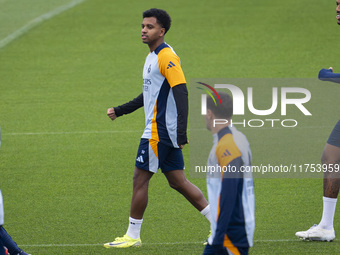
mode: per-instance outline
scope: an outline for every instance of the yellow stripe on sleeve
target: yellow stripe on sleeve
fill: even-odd
[[[219,141],[216,148],[216,154],[217,160],[219,164],[221,167],[226,166],[233,160],[239,157],[242,155],[235,142],[233,138],[232,134],[228,133],[229,134],[224,135]],[[221,171],[221,175],[223,175],[223,171]]]
[[[158,57],[158,61],[160,73],[166,78],[171,88],[172,87],[173,87],[180,84],[186,83],[185,77],[180,64],[180,60],[178,56],[169,48],[164,48],[159,52]]]

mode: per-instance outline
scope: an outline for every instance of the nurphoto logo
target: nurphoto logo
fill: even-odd
[[[196,87],[207,93],[201,95],[201,115],[206,115],[207,111],[207,94],[212,98],[216,106],[218,103],[211,92],[207,89],[208,88],[215,94],[221,105],[222,103],[217,91],[214,89],[228,89],[233,98],[233,115],[245,115],[245,96],[242,90],[238,86],[230,84],[214,84],[214,87],[202,82],[196,82],[198,83],[206,87],[206,88]],[[281,94],[280,101],[280,116],[287,116],[287,105],[293,105],[306,116],[313,116],[304,105],[306,103],[310,101],[311,97],[310,91],[304,88],[298,87],[281,87],[280,90]],[[273,114],[277,109],[279,104],[278,87],[272,87],[271,98],[271,107],[268,109],[264,109],[260,110],[255,108],[253,102],[254,95],[253,91],[253,87],[247,87],[247,106],[249,111],[256,116],[267,116]],[[259,119],[257,118],[248,120],[244,119],[240,122],[233,122],[232,119],[230,125],[241,125],[244,127],[255,127],[257,128],[264,127],[267,122],[272,128],[279,123],[283,127],[296,127],[298,124],[297,120],[293,119],[282,119],[272,118]],[[224,119],[214,119],[214,125],[224,124],[228,123],[228,120]],[[303,96],[300,98],[289,98],[289,94],[293,94]],[[263,100],[268,100],[268,98],[263,98]]]

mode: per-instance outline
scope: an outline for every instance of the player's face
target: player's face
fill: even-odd
[[[209,131],[211,131],[212,121],[212,113],[210,109],[207,109],[207,114],[205,115],[204,116],[206,127]]]
[[[337,14],[337,17],[336,15],[338,25],[340,25],[340,0],[337,0],[336,2],[337,6],[336,10]]]
[[[162,36],[164,36],[165,29],[160,26],[157,22],[157,19],[154,17],[148,17],[143,19],[142,26],[141,35],[143,43],[150,45],[157,42]]]

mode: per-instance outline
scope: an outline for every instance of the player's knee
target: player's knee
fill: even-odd
[[[339,164],[340,162],[340,158],[338,155],[337,157],[329,155],[328,154],[324,152],[321,157],[321,161],[322,165],[332,165]]]
[[[183,190],[185,186],[185,181],[170,181],[168,182],[170,187],[175,190],[181,192],[181,190]]]
[[[177,191],[182,192],[184,189],[185,191],[186,186],[188,186],[189,185],[187,180],[183,180],[179,181],[169,181],[169,186],[173,189]]]
[[[133,176],[133,188],[134,190],[139,189],[145,185],[145,181],[141,179],[143,178],[139,177],[141,176],[135,173]]]
[[[178,190],[179,189],[179,185],[177,183],[169,181],[170,182],[168,182],[170,187],[173,189]]]
[[[321,159],[322,164],[329,165],[339,164],[340,162],[340,148],[327,143],[324,149],[322,154]]]
[[[325,151],[322,154],[321,159],[321,163],[324,165],[335,164],[336,159],[330,155],[330,154]]]
[[[133,178],[133,188],[135,188],[137,186],[138,182],[138,176],[137,178],[136,174],[134,174],[132,180]]]
[[[133,188],[141,188],[145,186],[148,186],[150,180],[153,174],[154,173],[152,173],[148,171],[136,168],[133,177]]]
[[[325,153],[323,153],[321,157],[321,162],[324,166],[325,163],[326,165],[328,161],[328,159]]]

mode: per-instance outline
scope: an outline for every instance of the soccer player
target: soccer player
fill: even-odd
[[[248,254],[249,247],[253,245],[253,238],[255,226],[255,221],[254,212],[255,208],[254,193],[254,187],[251,169],[251,151],[246,137],[234,127],[230,125],[233,111],[233,106],[232,99],[227,93],[218,92],[222,102],[221,106],[218,99],[214,94],[216,105],[210,96],[207,100],[207,113],[205,116],[206,128],[210,130],[213,136],[213,146],[210,152],[207,164],[207,187],[212,219],[211,224],[211,235],[208,239],[208,243],[205,248],[203,255],[224,254]],[[229,121],[225,124],[214,124],[214,119],[223,119]]]
[[[143,215],[148,203],[148,185],[152,176],[160,167],[170,186],[179,192],[198,210],[210,221],[210,207],[202,192],[194,185],[186,179],[184,172],[184,162],[181,148],[188,142],[186,133],[188,109],[188,95],[185,78],[180,64],[180,60],[172,48],[164,42],[164,37],[170,27],[171,19],[166,11],[154,8],[144,12],[141,33],[142,42],[149,46],[150,52],[146,58],[143,70],[143,91],[138,97],[127,103],[107,110],[107,115],[113,120],[120,116],[131,113],[144,105],[145,121],[145,128],[142,136],[137,154],[133,179],[133,193],[131,203],[128,229],[124,237],[118,237],[112,242],[103,245],[107,248],[122,248],[141,245],[140,232],[143,219]]]
[[[340,156],[340,119],[333,129],[328,139],[322,154],[321,161],[323,165],[327,167],[327,172],[324,173],[323,184],[323,211],[322,218],[319,224],[316,224],[306,231],[302,231],[296,232],[296,236],[302,239],[307,240],[327,241],[331,241],[335,239],[335,233],[333,225],[335,211],[340,184],[340,173],[335,169],[339,170]],[[340,73],[333,73],[333,68],[331,67],[328,69],[322,69],[319,73],[319,79],[325,81],[340,83]],[[337,6],[336,10],[337,14],[337,22],[340,26],[340,0],[336,0]]]

